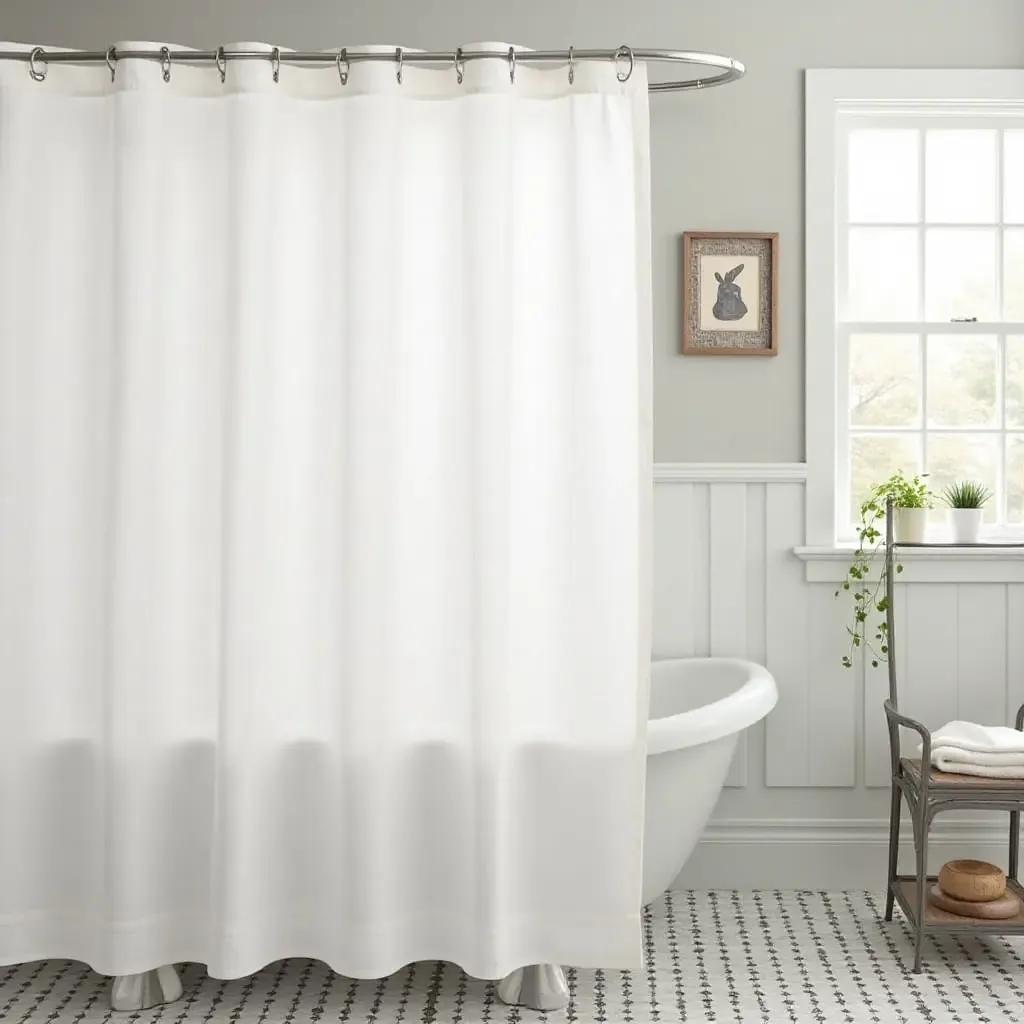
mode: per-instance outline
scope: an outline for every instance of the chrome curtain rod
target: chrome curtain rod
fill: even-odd
[[[85,64],[106,64],[114,77],[119,60],[151,60],[161,63],[166,81],[174,64],[213,64],[224,79],[226,62],[237,60],[265,60],[271,62],[275,82],[281,64],[336,66],[343,84],[347,81],[349,64],[366,62],[395,62],[400,83],[402,66],[451,64],[462,81],[463,65],[469,61],[495,59],[507,61],[513,83],[516,64],[564,64],[572,82],[574,75],[574,64],[586,61],[613,61],[620,81],[628,81],[636,61],[685,65],[712,72],[683,79],[649,83],[649,92],[657,93],[706,88],[733,82],[745,74],[744,64],[731,58],[713,53],[620,47],[613,50],[520,50],[510,47],[506,54],[488,50],[420,51],[397,48],[392,52],[341,51],[336,52],[283,50],[277,47],[267,51],[219,48],[206,51],[172,48],[118,50],[113,46],[104,51],[48,50],[40,46],[29,50],[0,50],[0,59],[25,62],[33,80],[45,80],[47,64],[56,63]]]

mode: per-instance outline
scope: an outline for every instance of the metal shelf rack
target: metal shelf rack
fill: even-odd
[[[942,772],[931,766],[931,732],[922,724],[899,710],[895,649],[895,553],[897,548],[971,547],[976,548],[1023,548],[1024,543],[984,542],[970,545],[895,542],[893,507],[890,499],[886,511],[885,558],[886,633],[889,697],[883,704],[888,727],[892,779],[885,920],[891,922],[895,903],[899,903],[915,934],[913,973],[920,973],[924,935],[930,932],[963,932],[1024,935],[1024,888],[1018,880],[1020,815],[1024,802],[1024,779],[994,779]],[[935,815],[952,809],[1008,810],[1009,828],[1007,887],[1023,901],[1016,917],[1002,921],[974,919],[945,912],[927,902],[928,889],[937,879],[927,874],[928,834]],[[902,800],[906,800],[913,829],[915,852],[915,874],[907,876],[898,874],[898,854]],[[921,737],[922,747],[919,759],[901,755],[900,727],[911,729]],[[1015,716],[1015,729],[1024,730],[1024,704]]]

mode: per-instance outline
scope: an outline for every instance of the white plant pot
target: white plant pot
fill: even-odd
[[[894,532],[896,543],[920,543],[924,542],[928,510],[924,508],[913,508],[895,507],[894,512]]]
[[[954,544],[973,544],[978,542],[984,513],[984,508],[950,508],[949,515]]]

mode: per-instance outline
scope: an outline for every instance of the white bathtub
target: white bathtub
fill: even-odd
[[[649,904],[672,885],[699,839],[723,787],[740,732],[767,715],[777,702],[777,689],[773,677],[764,667],[741,659],[719,658],[692,658],[653,662],[651,669],[643,865],[643,904]]]

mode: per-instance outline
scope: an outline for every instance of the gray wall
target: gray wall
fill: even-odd
[[[143,39],[204,46],[251,39],[310,49],[371,42],[444,49],[479,40],[510,41],[533,47],[611,47],[625,41],[635,46],[724,51],[746,63],[749,76],[739,84],[705,93],[652,99],[652,117],[656,388],[656,460],[664,462],[793,462],[804,458],[802,166],[802,69],[817,66],[1013,67],[1024,64],[1024,1],[1015,0],[663,0],[413,0],[83,0],[0,0],[0,39],[55,45],[101,47],[118,40]],[[777,359],[678,357],[679,233],[687,229],[777,230],[781,237],[781,351]]]

